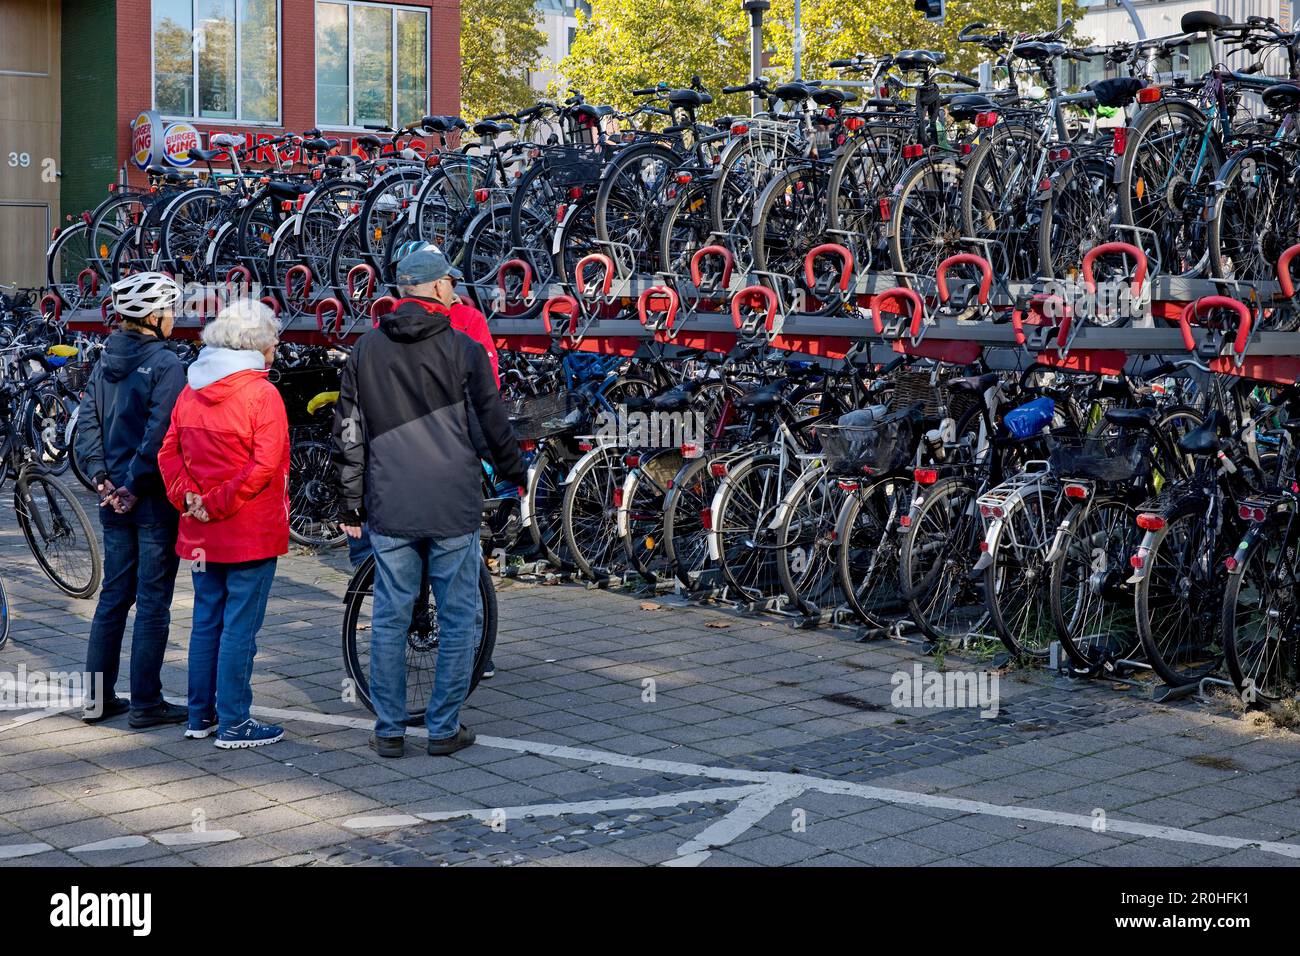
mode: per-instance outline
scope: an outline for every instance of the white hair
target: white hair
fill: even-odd
[[[278,320],[273,310],[260,301],[247,299],[234,301],[221,310],[215,319],[203,328],[201,336],[204,344],[211,347],[262,352],[275,346],[278,340],[280,328]]]

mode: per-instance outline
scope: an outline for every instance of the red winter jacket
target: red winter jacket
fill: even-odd
[[[482,345],[487,352],[491,367],[498,389],[500,385],[498,366],[498,354],[485,317],[480,311],[464,302],[453,304],[449,311],[449,320],[453,329],[463,332]]]
[[[287,486],[289,463],[288,425],[283,401],[264,370],[245,368],[214,378],[196,374],[204,355],[190,369],[190,383],[179,395],[158,459],[169,500],[181,513],[177,551],[182,559],[232,563],[275,557],[287,553],[289,528]],[[186,492],[200,494],[211,521],[204,523],[184,514]]]

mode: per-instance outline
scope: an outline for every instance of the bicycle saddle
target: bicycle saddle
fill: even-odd
[[[1196,456],[1207,456],[1217,454],[1219,449],[1218,438],[1219,427],[1221,419],[1220,413],[1216,410],[1209,415],[1203,424],[1181,437],[1178,441],[1178,447],[1182,452]]]
[[[326,166],[333,168],[342,169],[353,165],[355,160],[352,156],[327,156],[324,161]]]
[[[992,387],[998,381],[998,374],[993,372],[977,376],[970,376],[949,380],[946,384],[951,390],[981,393]]]
[[[754,410],[765,410],[773,408],[781,401],[782,391],[787,382],[783,378],[765,386],[747,392],[736,401],[737,407]]]
[[[203,162],[211,162],[219,156],[226,153],[226,149],[205,149],[194,147],[188,150],[188,154],[193,158]]]
[[[649,406],[653,411],[672,412],[682,411],[690,406],[693,396],[693,390],[685,384],[673,388],[661,394],[655,396],[649,400]]]
[[[302,149],[307,152],[327,152],[338,145],[338,139],[315,138],[306,140],[301,144]]]
[[[671,90],[668,96],[669,103],[674,106],[683,107],[698,107],[712,102],[712,98],[709,94],[690,89]]]
[[[366,150],[376,150],[381,148],[382,142],[379,138],[373,135],[367,134],[359,137],[355,141],[357,145]]]
[[[507,123],[484,120],[473,125],[473,131],[476,135],[483,136],[496,136],[514,129],[512,125]]]
[[[454,130],[468,128],[466,122],[458,116],[444,115],[437,116],[423,116],[421,125],[437,133],[448,133]]]
[[[1292,112],[1300,106],[1300,86],[1290,83],[1279,83],[1263,91],[1261,95],[1264,104],[1271,112],[1280,113]]]
[[[792,102],[804,100],[813,96],[816,89],[798,81],[777,85],[772,91],[772,95],[781,101]]]
[[[1193,11],[1183,14],[1180,23],[1180,30],[1184,33],[1192,33],[1204,31],[1211,31],[1231,25],[1233,21],[1230,17],[1210,11]]]
[[[1026,60],[1037,61],[1043,61],[1061,56],[1067,49],[1065,44],[1057,42],[1029,41],[1014,45],[1012,54]]]
[[[894,58],[895,65],[901,70],[907,72],[936,67],[946,62],[947,56],[945,52],[930,50],[919,49],[900,51]]]
[[[978,114],[997,110],[997,105],[987,95],[979,93],[959,93],[953,95],[947,102],[948,110],[954,119],[964,121],[973,121]]]
[[[848,92],[832,88],[826,87],[813,90],[812,97],[815,103],[824,107],[840,107],[843,103],[856,101],[857,97],[856,93]]]
[[[1105,420],[1122,428],[1137,427],[1153,426],[1157,412],[1156,408],[1146,407],[1135,408],[1115,407],[1106,410],[1104,414]]]
[[[1125,107],[1134,101],[1139,90],[1143,88],[1144,82],[1138,77],[1117,77],[1092,82],[1088,84],[1086,88],[1094,93],[1099,104],[1104,107],[1117,108]]]

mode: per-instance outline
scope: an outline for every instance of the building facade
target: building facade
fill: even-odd
[[[243,135],[248,143],[315,128],[343,141],[343,149],[369,125],[401,126],[427,115],[459,112],[459,0],[105,0],[0,0],[0,162],[15,154],[15,167],[0,166],[0,280],[39,284],[43,279],[43,242],[25,238],[39,225],[44,236],[62,219],[93,207],[105,196],[108,182],[141,180],[132,125],[142,114],[153,113],[155,131],[182,147],[187,142],[203,145],[217,132]],[[58,175],[48,175],[47,159],[53,159]],[[184,166],[183,148],[174,164]]]

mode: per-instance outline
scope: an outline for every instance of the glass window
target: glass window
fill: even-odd
[[[427,10],[369,3],[322,0],[316,4],[316,61],[317,125],[331,127],[375,125],[403,126],[419,121],[428,109],[429,22]]]
[[[279,121],[279,95],[278,0],[154,0],[153,8],[154,107],[167,116],[274,123]]]
[[[318,3],[316,7],[317,105],[317,121],[319,125],[336,126],[350,126],[348,82],[349,49],[348,40],[348,7],[337,3]]]

